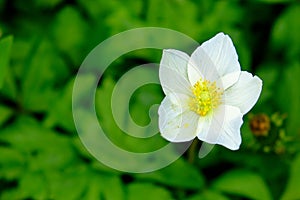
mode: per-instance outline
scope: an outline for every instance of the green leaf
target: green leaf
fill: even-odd
[[[297,1],[295,0],[256,0],[256,2],[260,2],[273,4],[284,3],[290,3],[294,1]]]
[[[51,29],[51,34],[57,47],[65,54],[69,56],[75,65],[79,66],[82,61],[84,57],[87,53],[85,48],[89,37],[88,32],[88,27],[85,21],[81,16],[79,12],[73,7],[67,6],[62,9],[56,16]]]
[[[101,199],[101,181],[100,181],[94,176],[89,176],[92,178],[89,181],[88,186],[82,199]]]
[[[271,195],[267,186],[262,178],[258,175],[250,171],[244,170],[233,170],[229,172],[228,172],[220,177],[212,183],[212,188],[218,191],[230,194],[232,194],[248,198],[255,200],[267,200],[272,199]]]
[[[142,24],[139,17],[134,17],[135,12],[128,9],[129,8],[134,8],[129,5],[128,4],[125,8],[124,4],[122,5],[117,5],[114,7],[112,7],[112,10],[105,20],[105,23],[109,26],[110,30],[109,35],[112,35],[117,34],[123,31],[142,26]],[[127,4],[131,2],[134,2],[133,5],[139,5],[137,1],[128,1]],[[125,24],[123,20],[127,21],[126,22]]]
[[[180,31],[192,37],[197,38],[199,35],[201,27],[197,21],[198,12],[197,10],[197,6],[194,2],[188,1],[169,1],[151,0],[148,2],[147,17],[147,24],[152,26],[156,26],[165,27]],[[180,12],[180,16],[176,11],[176,10]],[[167,40],[169,38],[164,38]],[[160,11],[163,10],[163,12]]]
[[[10,108],[0,105],[0,126],[13,115],[13,112]]]
[[[62,135],[59,135],[41,126],[34,120],[25,117],[21,117],[13,124],[5,129],[1,131],[0,140],[11,145],[11,147],[25,155],[27,159],[27,164],[28,168],[32,170],[47,169],[55,169],[64,168],[68,165],[75,161],[75,157],[73,149],[71,145],[71,140]]]
[[[123,186],[121,181],[119,177],[114,175],[112,175],[114,176],[97,173],[93,173],[88,176],[90,177],[88,187],[83,199],[102,199],[102,198],[106,200],[122,200],[125,198],[124,195]]]
[[[24,155],[15,149],[14,149],[7,147],[0,147],[0,153],[1,157],[0,162],[0,178],[4,178],[8,180],[12,180],[18,178],[23,173],[25,165],[25,162]]]
[[[101,16],[106,12],[104,11],[108,12],[107,11],[106,9],[111,8],[110,4],[114,3],[112,1],[106,2],[105,3],[106,6],[104,6],[104,2],[100,1],[90,1],[80,0],[76,0],[79,5],[84,9],[86,10],[88,14],[94,18],[96,18]]]
[[[78,4],[80,4],[94,20],[99,21],[100,17],[104,19],[102,22],[105,21],[109,27],[114,29],[117,28],[121,29],[120,28],[127,25],[133,21],[137,20],[139,17],[139,15],[143,8],[143,4],[146,2],[141,1],[127,0],[125,4],[121,2],[117,1],[93,1],[77,0]],[[125,20],[129,23],[122,23],[122,20]],[[127,18],[122,18],[122,17],[126,17]],[[106,14],[109,13],[108,15]]]
[[[257,74],[263,81],[263,86],[261,95],[258,103],[262,103],[268,100],[273,97],[274,93],[274,87],[280,71],[278,70],[280,69],[277,63],[263,63],[258,69]]]
[[[289,114],[287,116],[286,124],[287,128],[287,134],[290,135],[296,135],[300,132],[299,119],[300,103],[299,105],[300,99],[299,91],[298,87],[300,84],[300,79],[296,77],[300,77],[300,63],[296,63],[287,68],[286,68],[284,72],[281,74],[281,80],[279,85],[278,86],[278,92],[276,95],[276,102],[279,107],[281,112]]]
[[[0,199],[8,200],[13,199],[22,199],[21,195],[20,195],[19,191],[18,191],[14,189],[6,189],[8,190],[1,191],[0,195]]]
[[[300,199],[300,192],[299,188],[300,180],[300,154],[298,154],[298,155],[293,162],[291,166],[291,168],[289,176],[289,180],[287,184],[286,188],[282,196],[281,200],[295,200]]]
[[[129,136],[128,134],[124,134],[115,122],[115,120],[112,114],[111,105],[111,100],[112,92],[114,88],[115,84],[113,80],[109,76],[109,78],[104,79],[102,83],[102,87],[97,90],[96,99],[96,109],[99,119],[101,125],[104,131],[114,143],[121,147],[130,151],[139,152],[147,152],[155,150],[159,148],[165,144],[165,141],[158,134],[153,137],[145,138],[142,139]],[[128,123],[128,117],[132,117],[125,114],[127,113],[122,111],[118,114],[122,120],[128,127],[129,133],[135,133],[136,129],[129,127],[133,124]],[[136,112],[139,116],[143,115],[144,120],[148,112],[140,112],[145,110],[146,105],[137,105],[139,104],[133,106]],[[124,98],[125,93],[117,95],[119,99]],[[137,108],[140,109],[138,114]],[[141,134],[146,134],[145,132]]]
[[[169,191],[162,187],[158,187],[158,186],[152,184],[142,183],[133,183],[129,185],[127,189],[128,189],[127,199],[130,200],[139,200],[144,199],[142,200],[167,199],[165,200],[173,199]]]
[[[2,87],[1,91],[1,95],[2,94],[9,99],[10,99],[16,102],[18,101],[17,96],[19,92],[17,86],[15,79],[15,77],[13,73],[13,69],[11,68],[7,68],[7,73],[5,77],[3,85],[5,85],[5,87]]]
[[[298,20],[300,17],[300,5],[298,4],[292,4],[291,6],[287,7],[285,11],[281,14],[277,21],[274,24],[272,32],[272,44],[275,49],[279,52],[281,53],[283,52],[288,58],[292,60],[296,60],[299,58],[300,54],[300,38],[298,34],[300,30],[300,21]]]
[[[105,183],[102,188],[103,192],[102,191],[104,199],[109,200],[113,200],[117,199],[120,200],[124,199],[124,195],[123,186],[121,181],[119,177],[115,176],[102,176],[100,180],[98,180],[103,182],[101,183]]]
[[[63,1],[64,0],[40,0],[36,1],[36,0],[34,2],[36,7],[39,8],[49,8],[47,9],[55,7],[57,5]]]
[[[51,108],[49,108],[47,116],[44,122],[44,125],[49,128],[55,127],[56,126],[61,127],[66,130],[70,132],[72,132],[76,131],[74,124],[72,113],[72,96],[74,80],[72,78],[66,85],[62,90],[58,92],[57,96],[58,97],[53,100]],[[87,80],[88,82],[89,85],[90,81],[91,80]]]
[[[206,190],[202,192],[200,192],[200,193],[193,196],[187,199],[188,200],[228,200],[230,199],[225,196],[215,191]]]
[[[112,168],[109,167],[103,164],[99,161],[92,155],[90,153],[87,149],[83,144],[79,137],[74,137],[73,140],[72,140],[75,147],[78,152],[76,152],[85,158],[86,158],[92,161],[91,162],[90,166],[95,170],[98,172],[104,172],[112,174],[120,174],[121,172]]]
[[[89,173],[87,173],[87,171],[85,167],[81,166],[75,166],[70,170],[63,172],[65,173],[60,173],[56,171],[49,171],[45,174],[48,185],[49,192],[48,199],[52,199],[63,200],[67,199],[69,200],[73,200],[81,199],[87,187],[88,183]]]
[[[13,5],[17,8],[18,12],[28,13],[27,14],[28,16],[32,16],[33,15],[37,16],[38,12],[39,13],[45,16],[41,16],[39,17],[50,16],[44,13],[48,13],[44,11],[48,11],[55,8],[55,6],[58,6],[64,0],[28,0],[25,2],[21,0],[15,0]],[[34,19],[36,18],[32,18],[35,20],[30,20],[26,19],[26,21],[31,21],[31,23],[35,23],[36,21],[40,20],[40,18]],[[30,5],[31,6],[26,6],[26,5]],[[53,12],[52,10],[51,14]]]
[[[33,38],[29,38],[23,39],[16,37],[18,38],[14,38],[14,40],[11,55],[11,60],[13,61],[8,69],[6,77],[4,81],[5,87],[1,88],[1,93],[6,97],[16,102],[20,102],[20,93],[19,80],[23,80],[25,72],[28,71],[28,66],[30,65],[30,61],[32,57],[32,54],[34,54],[34,50],[32,49],[36,49],[36,46],[34,42],[33,43]]]
[[[143,126],[147,125],[150,121],[149,114],[149,112],[148,112],[152,105],[159,104],[162,100],[163,98],[161,94],[160,96],[160,89],[161,88],[156,85],[147,85],[142,87],[135,91],[131,98],[130,112],[132,116],[132,117],[136,123],[142,126]],[[145,77],[141,77],[141,79],[146,79]],[[149,72],[148,75],[149,77]],[[156,120],[158,119],[153,119]]]
[[[23,68],[23,73],[21,78],[22,84],[22,104],[26,109],[34,111],[45,111],[51,108],[57,94],[57,87],[69,74],[67,67],[63,60],[59,57],[57,53],[53,47],[50,41],[45,39],[45,40],[38,41],[37,47],[31,55],[29,55],[30,60],[28,64],[27,68]]]
[[[154,172],[142,174],[137,174],[136,177],[141,180],[145,180],[152,181],[170,186],[175,187],[189,189],[201,189],[204,185],[204,178],[200,172],[200,171],[182,159],[179,159],[167,167],[164,168]],[[185,172],[183,173],[177,173],[179,172]]]
[[[18,188],[17,189],[19,196],[20,200],[21,198],[24,199],[30,197],[34,199],[47,199],[48,191],[48,185],[46,181],[46,179],[43,173],[39,172],[33,172],[25,171],[19,182]]]
[[[10,54],[13,41],[13,37],[11,36],[9,36],[5,38],[0,40],[0,73],[0,90],[3,86],[4,79],[7,73],[7,69],[9,62]]]

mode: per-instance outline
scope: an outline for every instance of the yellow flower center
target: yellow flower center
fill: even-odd
[[[191,110],[200,115],[201,116],[206,116],[210,111],[218,106],[221,102],[221,98],[223,93],[220,88],[216,87],[216,82],[211,82],[207,80],[204,80],[200,79],[200,80],[196,82],[192,88],[192,92],[194,96],[190,98],[189,106]]]

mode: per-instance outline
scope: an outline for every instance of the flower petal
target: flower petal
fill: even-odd
[[[240,128],[243,122],[242,118],[243,116],[239,109],[233,106],[221,105],[217,109],[213,115],[210,120],[206,120],[204,127],[203,132],[198,132],[197,137],[201,140],[208,143],[213,144],[219,144],[224,146],[232,150],[238,149],[241,143]]]
[[[165,97],[160,106],[158,111],[159,117],[159,128],[161,133],[163,137],[169,141],[174,142],[182,142],[189,141],[195,138],[196,134],[197,124],[199,116],[193,112],[187,109],[186,105],[182,105],[183,99],[187,99],[188,97],[181,94],[176,94],[176,97],[172,96],[173,97],[167,96]]]
[[[206,115],[208,116],[200,117],[198,121],[197,134],[198,139],[202,140],[203,141],[207,141],[208,136],[209,138],[209,134],[211,131],[210,132],[211,126],[211,124],[213,115]]]
[[[187,75],[187,65],[189,58],[189,56],[183,52],[177,50],[167,49],[169,50],[164,50],[160,64],[159,75],[160,80],[164,93],[167,95],[172,92],[187,94],[190,92],[190,88],[191,86],[188,80]]]
[[[243,116],[239,109],[239,108],[232,106],[225,106],[225,116],[224,120],[220,120],[219,116],[214,117],[216,123],[221,124],[219,123],[223,121],[223,125],[219,136],[216,143],[224,146],[232,150],[238,150],[241,143],[241,138],[240,129],[243,122],[242,116],[243,118]]]
[[[222,77],[217,81],[217,85],[222,87],[223,89],[224,90],[225,90],[237,82],[239,78],[241,71],[237,71],[235,72],[229,73]]]
[[[238,56],[232,41],[228,35],[224,35],[224,33],[218,33],[218,34],[209,40],[203,43],[201,46],[206,53],[210,58],[214,64],[218,72],[219,76],[224,76],[229,73],[240,71],[242,70],[238,61]]]
[[[202,134],[200,133],[197,135],[199,139],[205,142],[212,144],[219,144],[224,146],[232,150],[236,150],[240,147],[241,141],[240,128],[243,122],[242,117],[243,116],[239,109],[239,108],[231,106],[226,105],[222,105],[217,108],[217,109],[213,115],[211,122],[209,125],[208,130],[206,134]]]
[[[261,79],[256,76],[253,77],[252,74],[248,73],[249,72],[242,71],[237,82],[231,87],[226,90],[225,91],[224,95],[224,100],[226,105],[230,105],[238,107],[241,111],[242,115],[248,112],[254,105],[257,101],[261,92],[262,88],[262,83]]]
[[[210,58],[201,46],[200,46],[193,52],[189,61],[188,66],[188,77],[191,84],[194,85],[200,78],[211,81],[215,81],[219,79],[219,77],[216,68],[214,64]]]

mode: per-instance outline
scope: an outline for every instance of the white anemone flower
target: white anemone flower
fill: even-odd
[[[200,46],[189,56],[185,53],[177,50],[171,49],[164,50],[160,64],[159,75],[162,88],[166,96],[163,100],[158,110],[159,118],[159,128],[162,136],[170,142],[183,142],[190,141],[197,137],[200,140],[210,144],[217,144],[222,145],[232,150],[238,150],[241,143],[241,139],[240,128],[243,122],[243,115],[247,113],[254,105],[257,101],[262,89],[262,83],[261,79],[241,69],[235,48],[229,36],[219,33],[211,39],[205,42]]]

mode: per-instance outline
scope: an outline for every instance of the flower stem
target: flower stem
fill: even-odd
[[[199,143],[198,139],[194,139],[194,140],[189,148],[188,153],[188,162],[192,164],[194,163],[196,153],[198,144],[198,141]]]

